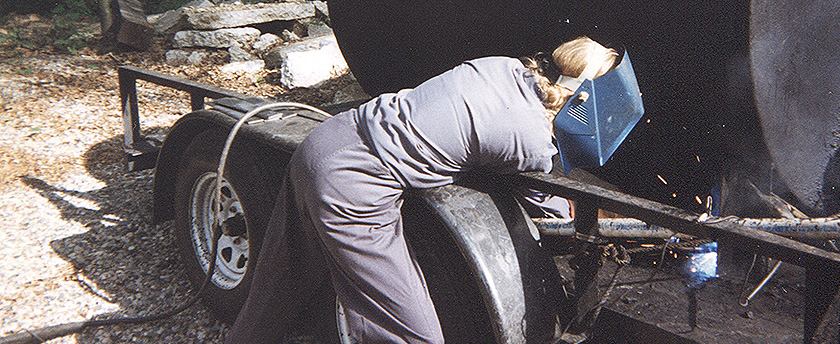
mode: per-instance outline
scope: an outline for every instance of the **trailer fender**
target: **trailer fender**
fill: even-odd
[[[534,224],[514,197],[507,190],[488,190],[455,185],[450,185],[432,189],[418,191],[419,197],[405,204],[403,212],[406,223],[406,236],[417,254],[435,303],[447,341],[470,340],[482,341],[481,337],[474,338],[476,328],[490,324],[493,337],[482,339],[498,343],[548,343],[554,334],[555,321],[561,278],[553,261],[532,235],[535,231]],[[444,255],[449,245],[445,241],[451,241],[455,247],[450,258],[461,262],[449,261],[446,268],[464,276],[472,276],[472,281],[458,281],[465,284],[456,286],[464,296],[447,296],[457,300],[446,300],[446,293],[436,289],[446,287],[428,263],[423,255],[428,249]],[[444,235],[432,233],[437,226]],[[482,320],[482,307],[486,312]]]
[[[546,342],[553,337],[559,289],[561,279],[551,257],[544,252],[531,234],[536,232],[534,225],[513,196],[498,183],[484,183],[484,186],[451,185],[433,189],[410,192],[403,207],[407,239],[414,249],[426,277],[448,341],[476,340],[476,331],[486,334],[486,342],[505,343]],[[157,223],[174,218],[176,179],[186,149],[197,135],[210,130],[230,131],[236,120],[215,110],[200,110],[184,116],[175,123],[166,138],[159,153],[154,183],[154,215]],[[284,156],[315,124],[290,123],[286,128],[279,123],[244,130],[240,135],[256,144],[264,144],[268,150]],[[280,174],[285,165],[281,162],[265,165]],[[432,267],[428,262],[436,259],[440,263]]]
[[[175,210],[174,200],[175,196],[175,182],[179,164],[183,153],[194,137],[203,132],[215,128],[220,128],[223,132],[231,129],[235,123],[235,119],[221,113],[210,110],[200,110],[181,117],[172,127],[161,147],[157,160],[153,184],[154,195],[153,200],[153,208],[154,222],[158,224],[174,218]]]

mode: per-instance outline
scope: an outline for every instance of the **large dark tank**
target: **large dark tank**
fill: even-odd
[[[636,195],[697,211],[703,210],[698,201],[718,188],[721,175],[735,169],[746,172],[760,188],[780,194],[813,216],[840,212],[840,200],[836,191],[838,168],[837,143],[840,130],[840,103],[837,88],[840,79],[839,44],[835,38],[840,16],[838,1],[814,1],[785,5],[767,1],[685,1],[484,1],[408,1],[368,2],[329,0],[330,16],[338,42],[353,72],[367,92],[373,95],[413,86],[470,58],[491,55],[524,56],[551,50],[563,41],[585,34],[605,44],[630,52],[645,103],[646,115],[607,164],[593,173]]]

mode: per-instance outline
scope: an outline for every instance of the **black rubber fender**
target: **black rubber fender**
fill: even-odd
[[[182,159],[185,150],[194,137],[208,130],[219,130],[226,133],[236,124],[236,119],[217,111],[211,110],[199,110],[188,114],[180,118],[172,127],[165,139],[158,155],[155,172],[153,189],[154,193],[154,219],[156,224],[174,218],[175,180],[179,164]],[[297,146],[320,122],[300,116],[287,120],[268,121],[258,124],[243,126],[237,136],[237,140],[248,140],[251,144],[260,145],[259,152],[264,153],[262,157],[263,165],[272,170],[267,175],[282,176],[287,162]],[[273,203],[274,199],[265,201]]]
[[[465,281],[457,288],[470,289],[474,292],[455,304],[441,302],[434,287],[440,281],[434,281],[422,257],[418,258],[426,276],[448,342],[483,342],[493,340],[497,343],[542,343],[550,341],[554,334],[557,303],[561,278],[552,259],[531,234],[535,231],[533,223],[514,197],[503,189],[490,189],[466,187],[461,185],[450,185],[432,189],[418,191],[419,202],[407,202],[402,211],[406,221],[406,236],[413,248],[417,250],[417,237],[434,235],[430,231],[437,226],[452,240],[462,262],[448,262],[455,267],[461,264],[468,270],[460,272],[463,276],[471,276],[473,281]],[[492,338],[481,338],[482,333],[469,333],[482,325],[483,320],[491,325]],[[452,316],[445,307],[458,308],[472,314]],[[438,242],[439,249],[446,249],[444,242]],[[452,322],[465,322],[460,328]],[[483,307],[476,307],[475,302],[483,303]],[[485,313],[477,312],[475,308],[482,308]],[[464,337],[471,335],[479,338]]]
[[[200,110],[188,114],[182,117],[174,124],[165,138],[158,155],[153,182],[153,210],[155,223],[161,223],[167,220],[174,219],[175,207],[175,181],[182,155],[194,138],[201,133],[213,129],[218,129],[224,131],[230,130],[236,122],[233,118],[218,112],[209,110]]]
[[[440,261],[440,270],[450,277],[440,280],[420,261],[430,287],[456,281],[449,289],[460,289],[450,303],[434,299],[442,295],[441,290],[431,290],[438,312],[454,308],[459,312],[454,318],[441,322],[448,342],[540,343],[550,340],[554,333],[556,306],[560,277],[551,257],[542,249],[532,235],[536,228],[512,194],[496,183],[475,183],[471,185],[452,185],[431,189],[410,191],[403,209],[407,240],[418,251],[425,251]],[[154,183],[155,217],[158,222],[171,217],[174,204],[174,182],[178,164],[186,148],[196,135],[211,129],[229,130],[236,120],[213,110],[200,110],[184,116],[173,126],[160,152]],[[241,135],[257,144],[265,144],[264,152],[287,158],[296,146],[317,123],[299,117],[286,123],[279,122],[244,127]],[[274,167],[278,176],[284,174],[285,159],[279,159]],[[417,239],[418,235],[437,240],[427,240],[425,248]]]

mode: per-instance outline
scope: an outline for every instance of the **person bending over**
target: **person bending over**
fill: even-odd
[[[288,164],[288,175],[266,234],[249,296],[227,338],[227,343],[252,343],[277,342],[308,297],[317,267],[295,264],[288,249],[291,227],[297,226],[318,244],[329,271],[334,289],[345,310],[352,336],[361,343],[444,343],[441,328],[421,270],[406,244],[400,210],[404,190],[436,187],[453,183],[466,172],[479,168],[500,173],[531,171],[550,172],[557,149],[552,142],[552,118],[574,92],[547,78],[536,60],[504,57],[485,57],[468,61],[413,88],[381,95],[362,105],[326,120],[301,143]],[[617,54],[585,36],[560,45],[550,56],[562,76],[576,78],[588,68],[597,70],[596,76],[606,73],[614,64]],[[569,217],[569,202],[556,197],[537,195],[537,204],[547,204],[557,216]]]

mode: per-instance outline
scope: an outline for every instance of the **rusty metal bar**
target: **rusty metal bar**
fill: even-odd
[[[191,109],[194,111],[202,109],[204,109],[205,105],[205,101],[204,103],[205,97],[202,95],[194,93],[190,95]]]
[[[825,218],[797,219],[766,219],[727,217],[723,218],[710,219],[706,222],[717,221],[725,221],[791,238],[813,240],[840,240],[840,217]],[[603,237],[634,238],[668,238],[672,236],[687,236],[677,232],[661,227],[648,224],[643,221],[632,218],[607,218],[599,219],[598,234]],[[541,234],[552,236],[575,236],[574,219],[540,218],[534,218],[533,221]]]
[[[586,200],[585,204],[597,204],[598,208],[614,212],[682,233],[715,240],[726,237],[745,250],[801,266],[806,267],[806,286],[807,294],[805,304],[803,343],[813,343],[827,326],[826,322],[838,322],[829,318],[833,314],[827,314],[840,289],[840,254],[826,251],[782,236],[751,228],[729,221],[707,220],[699,215],[678,208],[570,179],[537,172],[531,172],[510,176],[511,181],[517,185],[528,187],[575,200]]]
[[[245,99],[250,97],[247,95],[217,87],[145,69],[129,66],[121,66],[118,70],[121,103],[122,109],[122,118],[124,129],[124,147],[127,171],[137,171],[154,167],[159,149],[159,142],[150,140],[143,136],[140,121],[136,85],[136,80],[143,80],[189,93],[192,111],[203,109],[205,98],[230,98]]]
[[[588,339],[595,343],[657,343],[680,344],[699,344],[697,341],[686,338],[675,333],[670,332],[659,327],[633,318],[617,312],[608,308],[604,308],[598,318],[597,323],[588,335]]]
[[[513,183],[541,190],[549,193],[576,200],[586,197],[597,199],[600,208],[638,219],[650,224],[673,230],[682,233],[705,238],[715,239],[725,236],[734,237],[739,245],[749,251],[801,266],[823,266],[827,268],[840,268],[840,254],[826,251],[785,237],[747,227],[728,221],[701,221],[701,216],[682,209],[645,199],[591,185],[563,177],[559,177],[537,172],[531,172],[510,176]]]
[[[597,244],[598,216],[598,200],[588,197],[578,198],[578,206],[576,215],[577,219],[575,223],[575,235],[578,239],[574,257],[570,262],[571,267],[574,271],[574,281],[577,299],[576,304],[576,323],[572,324],[572,332],[581,332],[591,326],[596,318],[593,313],[594,307],[598,302],[598,292],[597,275],[602,265],[601,252]]]
[[[129,74],[123,73],[121,69],[118,73],[120,88],[120,94],[122,109],[122,120],[124,128],[124,147],[134,147],[136,142],[142,141],[139,126],[139,119],[136,115],[138,112],[138,103],[136,91],[136,85],[133,77]]]
[[[161,73],[132,66],[121,66],[118,72],[131,76],[136,80],[141,80],[148,81],[163,86],[168,87],[187,92],[190,94],[202,95],[208,98],[234,98],[245,99],[250,97],[250,96],[215,86],[201,83]]]

